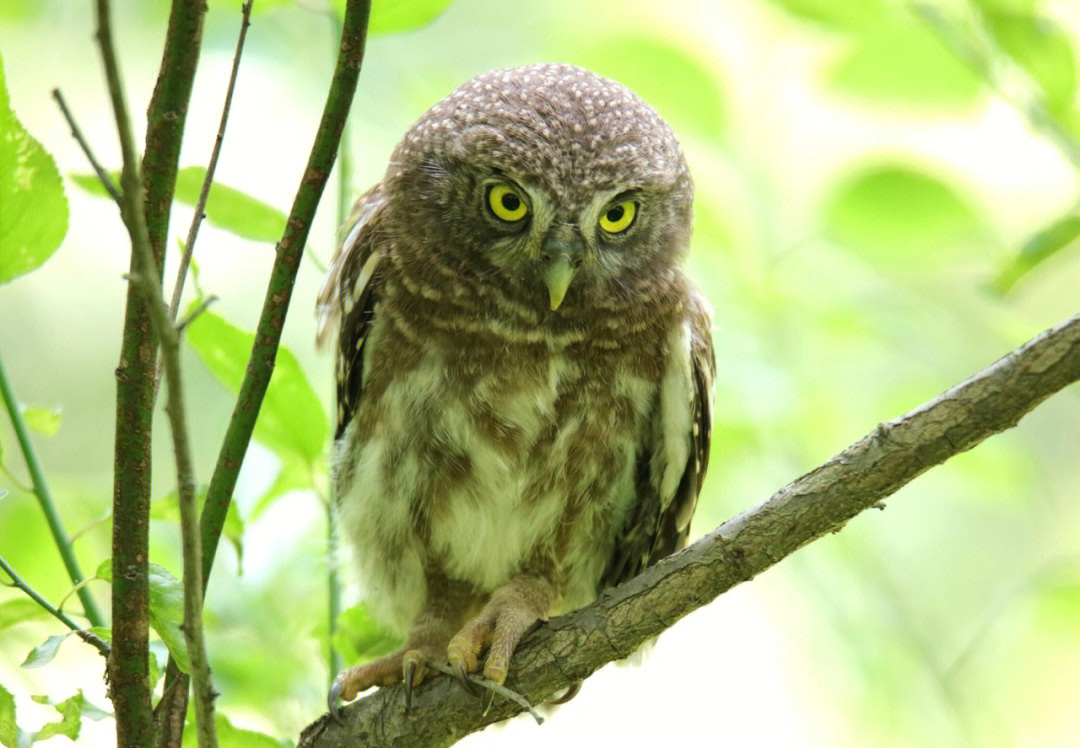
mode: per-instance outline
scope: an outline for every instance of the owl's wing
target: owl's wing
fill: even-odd
[[[650,436],[638,454],[637,502],[617,543],[611,560],[599,584],[599,589],[618,584],[637,575],[646,567],[684,547],[708,464],[712,418],[712,396],[715,361],[711,337],[711,316],[703,299],[693,296],[690,317],[671,349]]]
[[[336,324],[340,323],[336,356],[337,406],[337,424],[335,438],[340,436],[351,419],[359,401],[362,378],[363,348],[373,315],[378,286],[377,270],[381,257],[379,247],[381,210],[386,203],[385,191],[381,182],[358,199],[345,226],[347,230],[332,259],[325,283],[317,298],[316,313],[318,323],[316,341],[318,346],[324,344]]]

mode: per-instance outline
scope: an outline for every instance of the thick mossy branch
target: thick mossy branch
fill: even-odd
[[[747,581],[810,541],[841,528],[856,514],[875,505],[926,470],[1012,426],[1047,397],[1080,379],[1080,320],[1078,316],[1032,340],[964,382],[896,420],[886,423],[817,469],[796,480],[753,509],[730,520],[693,545],[645,570],[641,575],[602,594],[593,604],[541,626],[522,643],[512,661],[507,685],[537,704],[609,662],[627,656],[646,641],[740,582]],[[486,711],[446,676],[429,680],[414,692],[412,709],[405,714],[401,687],[383,689],[343,709],[340,725],[327,715],[305,728],[297,748],[335,748],[347,746],[384,746],[388,748],[413,748],[450,745],[467,734],[522,712],[522,706],[499,699]]]

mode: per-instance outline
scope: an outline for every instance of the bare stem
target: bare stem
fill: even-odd
[[[0,390],[32,481],[34,494],[37,498],[65,567],[73,584],[78,585],[85,579],[74,553],[71,540],[64,529],[54,502],[13,390],[0,359]],[[105,626],[105,621],[90,590],[83,587],[77,591],[87,618],[93,626]]]
[[[253,0],[247,0],[242,7],[242,20],[218,129],[211,155],[184,246],[169,308],[170,319],[176,319],[184,285],[199,228],[204,217],[205,208],[223,141],[247,30],[250,24],[250,17]]]
[[[52,90],[52,94],[71,130],[72,134],[82,149],[99,180],[119,208],[121,202],[120,192],[93,153],[88,142],[83,135],[67,105],[60,90],[57,88]]]
[[[11,579],[14,586],[21,590],[48,612],[86,642],[99,650],[104,656],[108,656],[110,649],[109,644],[93,633],[85,630],[78,626],[74,621],[61,611],[52,605],[17,574],[4,558],[0,555],[0,567]]]

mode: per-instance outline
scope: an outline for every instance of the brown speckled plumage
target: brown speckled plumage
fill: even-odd
[[[713,362],[708,311],[678,267],[690,236],[692,186],[684,158],[670,129],[648,105],[616,82],[562,64],[490,72],[465,84],[426,113],[396,148],[384,180],[359,200],[319,301],[321,338],[340,320],[337,357],[338,417],[334,478],[340,514],[373,610],[383,620],[410,631],[403,651],[379,663],[342,674],[343,693],[401,678],[401,664],[444,656],[450,635],[450,661],[472,669],[481,650],[491,647],[485,675],[504,678],[506,659],[531,621],[590,601],[604,585],[617,583],[684,544],[708,457]],[[511,225],[486,206],[492,184],[509,184],[529,209],[527,219]],[[630,228],[616,234],[602,232],[596,219],[628,199],[637,207]],[[564,299],[549,294],[553,252],[574,261]]]

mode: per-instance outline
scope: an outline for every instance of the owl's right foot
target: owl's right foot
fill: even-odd
[[[405,647],[392,654],[369,663],[351,668],[340,673],[335,680],[328,694],[328,710],[335,715],[340,700],[351,701],[360,693],[374,686],[390,686],[402,681],[406,683],[405,701],[407,710],[411,705],[413,688],[421,683],[429,674],[428,661],[445,661],[445,645],[427,644],[417,647]]]

